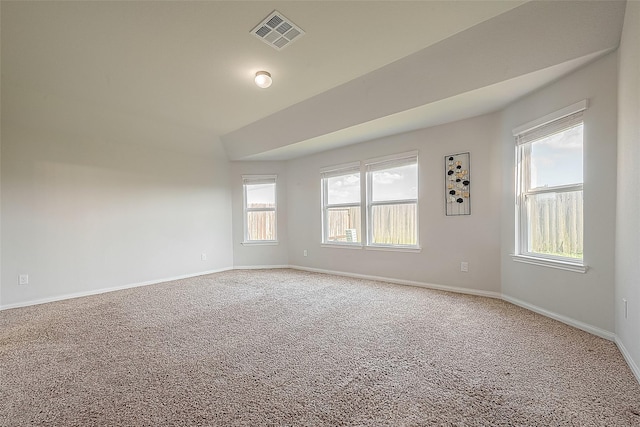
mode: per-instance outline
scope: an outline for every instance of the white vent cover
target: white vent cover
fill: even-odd
[[[277,11],[273,11],[270,15],[254,28],[250,31],[256,37],[277,50],[281,50],[288,46],[305,34],[303,30]]]

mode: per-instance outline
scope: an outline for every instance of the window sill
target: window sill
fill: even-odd
[[[399,252],[418,253],[422,252],[420,247],[396,246],[385,246],[371,245],[363,247],[367,250],[382,251]]]
[[[245,241],[240,243],[242,244],[240,245],[247,246],[262,246],[277,245],[280,243],[277,241]]]
[[[537,257],[514,254],[511,256],[513,261],[518,262],[541,266],[575,272],[580,273],[584,273],[588,270],[588,266],[581,264],[558,260]]]
[[[351,244],[341,243],[322,243],[321,247],[333,248],[348,249],[356,249],[361,250],[361,249],[377,251],[403,252],[414,253],[421,253],[421,247],[384,246],[372,245]]]
[[[321,247],[329,247],[345,249],[363,249],[363,245],[359,244],[338,243],[323,243],[322,242]]]

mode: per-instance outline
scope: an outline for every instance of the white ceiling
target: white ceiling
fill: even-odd
[[[268,150],[258,150],[258,154],[247,155],[243,160],[260,160],[273,161],[290,159],[374,139],[464,119],[499,110],[509,103],[582,66],[605,53],[599,52],[541,70],[447,98],[342,129]]]
[[[45,2],[1,1],[1,14],[3,114],[18,114],[11,109],[13,105],[52,97],[118,111],[124,116],[146,118],[140,123],[165,122],[204,132],[213,143],[230,135],[242,136],[242,129],[259,122],[264,130],[280,125],[280,121],[269,123],[270,117],[350,82],[355,82],[375,71],[521,6],[523,1],[253,1],[167,2]],[[354,142],[381,134],[366,129],[367,120],[362,120],[359,132],[331,138],[331,144],[319,144],[316,135],[285,142],[285,146],[256,147],[247,154],[230,158],[284,159]],[[251,35],[249,30],[276,9],[303,29],[307,35],[282,51],[276,51]],[[544,78],[529,77],[518,93],[546,83],[569,68],[561,67],[552,72],[547,70]],[[253,83],[253,76],[257,70],[269,70],[275,81],[270,89],[259,89]],[[434,124],[414,111],[415,120],[406,115],[397,131]],[[453,112],[435,121],[441,121],[483,110],[470,108],[459,110],[448,105]],[[566,57],[576,66],[583,64],[579,59]],[[603,50],[600,45],[580,56]],[[325,134],[353,127],[353,123]],[[504,99],[513,98],[514,91],[508,91]],[[189,144],[183,139],[175,144]],[[24,106],[25,111],[36,106]]]

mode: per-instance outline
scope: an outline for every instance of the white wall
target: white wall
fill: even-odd
[[[630,1],[627,5],[619,56],[618,113],[618,183],[616,246],[615,316],[616,334],[633,361],[632,364],[636,375],[640,380],[640,220],[640,199],[637,192],[640,187],[640,2]],[[628,318],[624,316],[623,298],[628,301]]]
[[[288,265],[288,250],[287,189],[286,166],[284,162],[232,162],[230,170],[230,184],[232,189],[233,223],[233,255],[234,267],[279,266]],[[242,175],[273,175],[277,175],[276,187],[277,231],[278,245],[265,245],[259,244],[243,245],[244,234],[243,190]]]
[[[470,119],[359,144],[294,160],[288,162],[288,198],[289,264],[297,266],[382,277],[491,292],[500,292],[499,225],[499,156],[496,150],[498,115],[486,115]],[[419,150],[419,238],[422,252],[414,253],[342,248],[321,246],[320,171],[322,167],[410,151]],[[444,211],[444,155],[467,151],[471,152],[471,216],[446,217]],[[469,262],[469,273],[460,272],[460,261]],[[303,250],[308,250],[308,257],[303,256]]]
[[[508,296],[549,311],[610,332],[614,331],[613,297],[614,271],[614,248],[616,197],[617,79],[617,53],[613,53],[508,106],[502,113],[502,168],[503,174],[502,215],[502,292]],[[511,129],[586,98],[590,99],[590,107],[584,114],[585,127],[584,138],[584,259],[590,269],[584,274],[513,262],[510,256],[514,251],[515,147]]]
[[[207,135],[176,128],[171,124],[140,117],[139,133],[127,131],[117,116],[87,104],[73,105],[61,99],[28,105],[19,105],[20,89],[15,87],[10,98],[3,97],[1,174],[2,196],[2,250],[1,305],[7,306],[60,297],[232,267],[231,218],[228,163],[220,142],[208,140]],[[17,274],[28,274],[30,282],[27,286],[17,286]],[[171,148],[168,135],[180,135]],[[47,117],[63,114],[65,119],[50,121]],[[87,126],[83,118],[90,119],[96,126]],[[207,261],[200,260],[203,252],[207,253]],[[129,117],[131,123],[136,123],[136,117]],[[50,104],[61,108],[48,109]]]

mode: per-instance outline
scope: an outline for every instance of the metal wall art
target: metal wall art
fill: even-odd
[[[470,215],[470,155],[468,152],[445,156],[445,210],[447,216]]]

